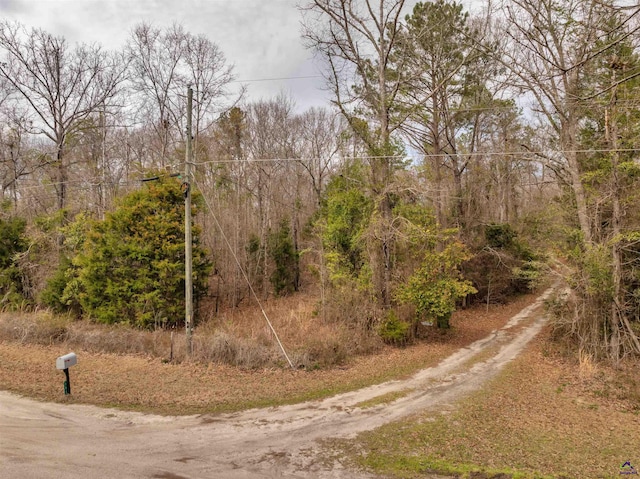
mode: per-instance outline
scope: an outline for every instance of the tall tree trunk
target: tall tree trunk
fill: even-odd
[[[609,353],[612,359],[617,363],[620,359],[620,350],[621,346],[620,335],[620,328],[622,324],[621,317],[624,313],[621,306],[622,276],[622,266],[620,246],[618,236],[620,232],[621,214],[619,192],[620,187],[619,182],[618,171],[619,157],[617,141],[617,129],[615,115],[609,108],[605,112],[606,131],[612,150],[611,154],[612,170],[611,182],[612,214],[611,222],[613,239],[611,248],[612,258],[612,266],[613,300],[611,304],[611,315],[610,319],[611,335]],[[615,93],[612,102],[615,103]]]
[[[433,112],[431,126],[433,161],[435,172],[436,195],[435,200],[436,219],[441,226],[446,227],[446,220],[443,209],[444,205],[443,180],[442,175],[442,150],[440,138],[440,107],[438,101],[439,95],[435,92],[432,96],[432,106]],[[436,75],[432,75],[432,90],[437,93]]]
[[[613,294],[610,317],[611,338],[609,352],[611,359],[618,363],[624,351],[625,344],[620,337],[630,339],[631,347],[640,354],[640,343],[635,332],[630,325],[624,307],[623,273],[622,269],[621,230],[622,213],[620,196],[621,190],[619,164],[619,153],[616,102],[617,104],[617,93],[615,87],[612,96],[612,107],[605,111],[606,134],[611,148],[611,160],[612,164],[611,187],[612,209],[611,226],[612,244],[611,249]],[[616,75],[614,70],[612,77],[612,82],[615,86]]]
[[[587,205],[586,196],[581,177],[581,169],[577,158],[576,147],[576,126],[573,120],[563,127],[563,133],[560,135],[563,137],[562,146],[566,156],[571,181],[571,185],[575,200],[579,225],[585,245],[590,245],[593,241],[591,224],[589,219]]]
[[[465,222],[465,210],[463,198],[463,188],[462,181],[463,169],[460,164],[457,154],[452,155],[452,162],[454,178],[454,192],[455,198],[454,205],[454,210],[456,226],[463,229]]]
[[[382,260],[381,271],[377,271],[377,276],[382,280],[379,289],[380,298],[383,306],[388,309],[391,301],[390,290],[392,261],[391,257],[393,238],[393,234],[391,230],[392,216],[392,208],[389,187],[392,180],[393,168],[392,158],[386,157],[377,160],[373,158],[374,164],[380,164],[380,171],[377,183],[378,194],[382,195],[379,205],[379,211],[382,222],[382,233],[379,246],[381,250]],[[378,83],[379,97],[378,118],[380,126],[380,145],[385,155],[390,154],[389,107],[387,103],[387,65],[382,57],[378,62]],[[382,33],[379,37],[379,51],[384,53],[387,49],[385,37]],[[384,22],[385,15],[384,2],[380,1],[379,6],[379,22]]]
[[[578,129],[578,106],[575,99],[579,97],[578,92],[578,76],[577,69],[573,69],[569,72],[564,72],[564,83],[566,90],[566,111],[564,119],[561,123],[562,130],[560,135],[561,145],[565,153],[571,180],[571,184],[575,199],[579,224],[585,245],[591,245],[593,241],[593,234],[589,217],[588,212],[586,195],[582,181],[581,174],[581,167],[579,163],[577,155]]]
[[[63,210],[66,205],[67,172],[65,163],[64,146],[63,147],[64,138],[62,137],[59,141],[57,147],[56,156],[57,178],[57,206],[59,210]]]
[[[367,146],[370,159],[372,181],[369,188],[376,207],[370,231],[369,248],[372,259],[373,280],[379,303],[387,309],[391,302],[390,288],[394,243],[394,234],[391,227],[392,217],[392,200],[389,188],[393,181],[393,149],[390,143],[391,132],[400,126],[398,118],[391,117],[391,108],[397,94],[404,87],[406,80],[403,74],[388,74],[396,54],[402,57],[401,49],[395,49],[400,37],[401,21],[405,0],[381,0],[362,2],[355,2],[351,0],[311,0],[307,7],[323,25],[317,32],[308,27],[305,35],[328,60],[330,67],[330,85],[335,95],[335,103],[359,137]],[[344,83],[341,76],[348,70],[341,67],[346,63],[353,67],[362,89],[356,93],[351,81]],[[363,125],[361,112],[354,114],[351,108],[354,95],[358,96],[360,104],[369,115],[366,121],[372,121],[376,126]]]

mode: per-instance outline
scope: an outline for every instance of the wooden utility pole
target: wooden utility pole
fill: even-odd
[[[192,240],[191,217],[191,173],[192,151],[192,88],[188,86],[187,99],[187,115],[186,138],[185,168],[184,181],[183,185],[185,198],[185,317],[186,339],[186,351],[187,357],[191,357],[192,351],[193,309],[193,288],[192,265]]]

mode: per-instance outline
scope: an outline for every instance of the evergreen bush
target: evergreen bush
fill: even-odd
[[[84,315],[104,323],[126,323],[142,328],[175,326],[184,322],[185,261],[184,226],[184,199],[180,184],[173,179],[160,178],[157,182],[150,183],[122,198],[115,210],[107,214],[104,220],[86,220],[83,216],[80,221],[88,221],[86,233],[78,252],[72,259],[71,266],[62,263],[62,270],[51,279],[47,300],[53,305],[68,306],[77,301]],[[194,301],[205,293],[211,264],[199,242],[199,229],[196,225],[193,229],[193,269]],[[194,213],[201,198],[193,194]]]

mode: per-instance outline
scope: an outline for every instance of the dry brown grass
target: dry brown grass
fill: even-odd
[[[297,367],[325,367],[343,363],[354,349],[353,343],[357,336],[351,333],[347,325],[324,320],[316,314],[316,297],[300,294],[289,297],[274,299],[265,303],[265,311],[284,346]],[[199,334],[204,337],[224,333],[227,338],[242,339],[247,344],[252,344],[264,351],[265,362],[258,366],[282,364],[282,353],[275,347],[275,338],[260,310],[254,307],[245,307],[223,312],[199,328]],[[381,345],[375,338],[369,340],[375,346],[369,347],[367,353]]]
[[[382,345],[374,354],[349,356],[338,366],[294,371],[283,367],[239,368],[220,362],[192,362],[187,365],[167,362],[170,346],[169,334],[162,332],[132,332],[123,328],[111,328],[67,321],[65,339],[59,342],[32,341],[27,338],[37,339],[28,323],[33,316],[3,316],[0,322],[0,388],[45,400],[78,402],[171,414],[199,413],[237,410],[249,407],[282,404],[323,397],[406,375],[436,363],[459,348],[485,336],[502,325],[531,301],[533,297],[525,297],[507,306],[494,306],[487,312],[484,306],[456,313],[452,319],[452,330],[442,334],[436,332],[428,340],[400,349]],[[257,316],[248,310],[238,310],[234,316],[221,317],[217,326],[213,323],[196,331],[194,349],[205,357],[224,353],[228,358],[242,358],[237,362],[250,363],[259,343],[271,355],[274,350],[273,342]],[[305,317],[313,304],[303,299],[288,298],[286,302],[288,313],[271,317],[285,344],[289,347],[296,341],[299,348],[306,346],[313,355],[314,340],[320,353],[332,349],[340,336],[322,337],[339,330],[331,324],[315,323],[316,317],[312,314]],[[62,374],[54,368],[56,357],[71,351],[77,352],[79,364],[72,371],[73,395],[66,398],[62,393]],[[87,340],[80,348],[80,337],[91,338],[96,329],[105,329],[109,342]],[[244,340],[252,339],[252,352],[242,352],[242,341],[234,342],[242,331],[252,332]],[[184,339],[183,334],[174,341],[174,352],[181,356]],[[130,351],[134,354],[117,354],[100,351],[106,347]]]
[[[617,410],[632,413],[636,416],[636,422],[640,424],[638,417],[640,413],[640,360],[628,358],[616,364],[605,362],[595,362],[591,356],[580,351],[577,357],[568,353],[564,344],[549,340],[541,346],[546,361],[558,366],[560,389],[569,391],[583,399],[579,400],[597,403],[603,402]]]
[[[371,325],[369,316],[375,313],[362,305],[352,304],[359,296],[352,295],[328,305],[324,318],[317,314],[317,297],[306,294],[299,294],[288,297],[272,299],[264,303],[265,313],[271,322],[295,367],[309,369],[341,366],[354,357],[376,353],[384,349],[384,344]],[[61,343],[73,348],[94,352],[146,355],[175,363],[186,361],[186,341],[184,330],[164,331],[142,331],[119,325],[101,325],[40,311],[35,313],[9,313],[0,316],[0,337],[28,344],[48,345]],[[252,305],[225,311],[197,326],[194,333],[192,361],[203,363],[215,362],[250,369],[288,366],[271,330],[259,308]],[[478,306],[456,312],[452,320],[452,330],[439,330],[428,326],[421,331],[422,343],[446,343],[454,346],[482,337],[496,312],[513,311],[514,315],[531,296],[525,296],[507,305],[494,305],[489,311]],[[343,321],[338,320],[339,305],[353,307]],[[464,329],[455,327],[464,323]]]
[[[125,326],[112,326],[100,325],[82,321],[75,321],[69,317],[55,315],[45,311],[30,313],[3,313],[0,317],[0,338],[22,344],[32,344],[43,345],[64,344],[70,347],[77,347],[87,351],[96,352],[107,352],[121,354],[143,354],[153,356],[162,356],[170,351],[171,336],[169,332],[161,331],[152,332],[135,330]]]
[[[186,359],[186,340],[183,330],[167,331],[141,331],[118,325],[108,326],[73,320],[69,317],[57,316],[45,311],[31,313],[5,313],[0,318],[0,338],[27,344],[46,345],[64,343],[69,347],[83,349],[87,351],[124,354],[143,354],[179,363]],[[375,332],[353,323],[322,319],[315,312],[317,301],[314,296],[300,294],[265,302],[265,311],[295,367],[302,368],[322,368],[342,364],[351,356],[370,353],[381,349],[382,343]],[[245,368],[258,368],[288,365],[261,311],[256,307],[244,307],[225,311],[198,326],[194,332],[192,361],[222,363]]]
[[[33,313],[2,313],[0,321],[0,339],[14,341],[23,344],[54,344],[66,341],[71,320],[67,317],[57,316],[47,312],[37,312]]]
[[[186,359],[186,340],[183,330],[140,331],[121,325],[104,325],[83,321],[74,321],[71,317],[55,315],[46,310],[32,313],[5,313],[0,316],[0,339],[27,344],[49,345],[64,344],[68,347],[94,352],[143,355],[179,363]],[[352,357],[379,351],[385,346],[373,329],[353,318],[341,322],[336,319],[334,312],[323,319],[316,314],[317,301],[314,296],[299,294],[294,296],[275,299],[265,303],[265,311],[295,366],[305,368],[324,368],[343,364]],[[248,368],[284,366],[286,362],[262,313],[257,307],[243,307],[225,311],[197,326],[194,333],[192,361],[205,363],[213,362]],[[479,338],[478,331],[485,331],[486,322],[495,311],[508,311],[519,306],[525,298],[506,306],[495,305],[489,312],[477,307],[456,312],[452,321],[453,329],[448,332],[426,327],[421,335],[424,341],[431,343],[466,341],[470,337]],[[456,329],[456,322],[466,324],[464,329]]]

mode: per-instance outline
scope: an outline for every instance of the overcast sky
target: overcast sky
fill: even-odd
[[[296,6],[301,0],[0,0],[0,18],[16,20],[30,27],[40,27],[51,33],[63,36],[71,42],[99,43],[108,48],[121,49],[135,25],[144,21],[163,28],[177,21],[193,34],[203,34],[218,45],[235,68],[236,78],[247,82],[249,99],[271,98],[282,91],[291,95],[300,110],[328,103],[328,93],[322,89],[323,81],[311,51],[305,49],[301,37],[301,15]],[[270,78],[315,77],[284,80],[269,80]]]

